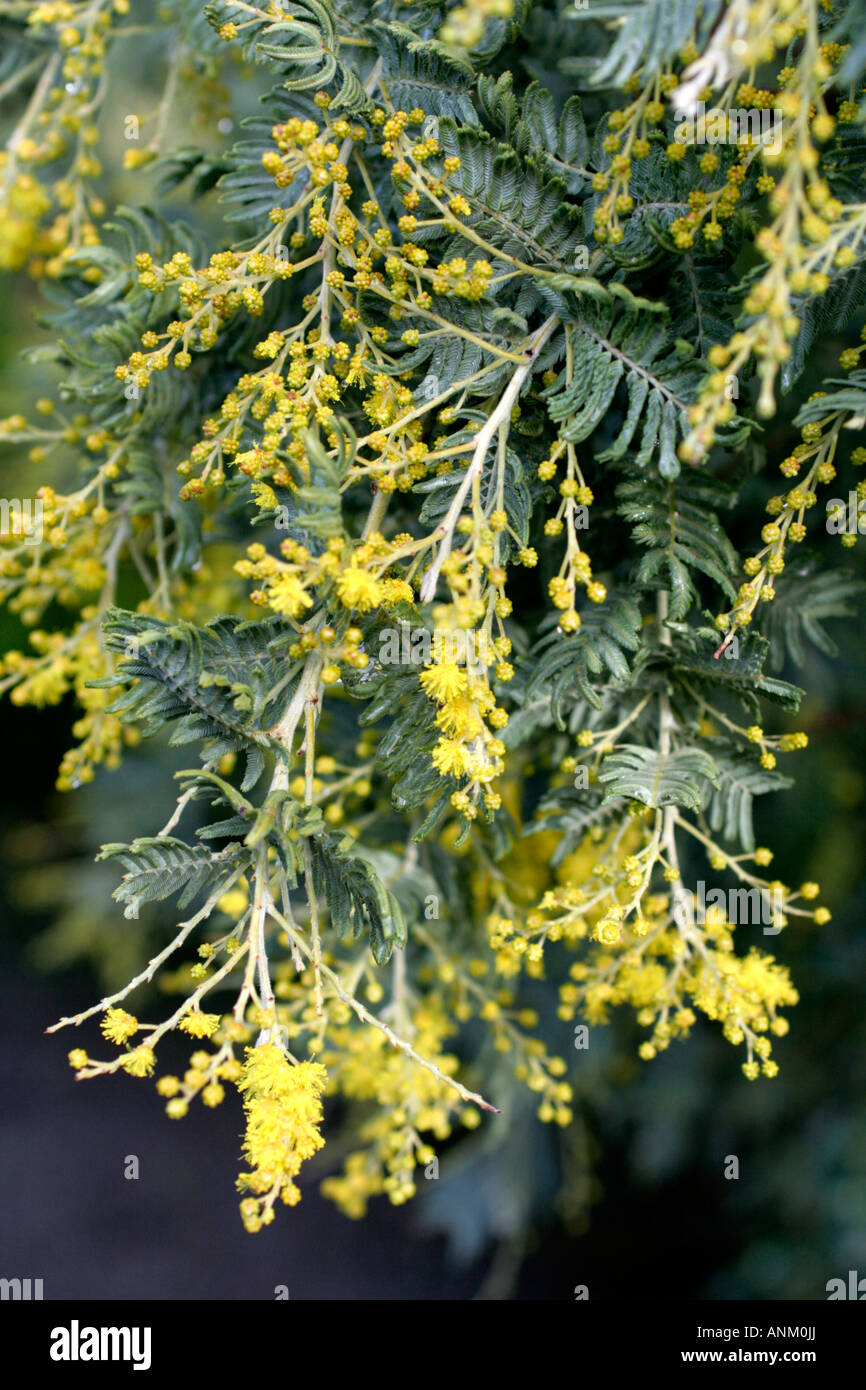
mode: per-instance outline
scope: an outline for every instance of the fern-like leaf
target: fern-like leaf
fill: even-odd
[[[114,892],[113,897],[124,904],[124,917],[136,920],[143,905],[179,894],[178,907],[183,910],[207,887],[213,892],[222,882],[227,880],[250,859],[240,845],[229,845],[217,853],[201,845],[190,846],[181,840],[170,837],[156,838],[138,838],[128,845],[120,844],[105,844],[97,857],[101,860],[118,859],[125,870],[121,883]]]
[[[722,0],[703,0],[698,12],[692,0],[629,0],[629,3],[613,5],[591,5],[587,11],[577,11],[577,17],[602,21],[613,19],[618,25],[618,34],[612,48],[593,74],[592,81],[595,86],[621,86],[640,69],[644,80],[663,70],[675,54],[697,30],[698,43],[707,36],[722,6]]]
[[[636,652],[639,646],[640,611],[630,598],[610,595],[603,605],[590,605],[581,615],[581,625],[577,632],[567,636],[555,631],[542,640],[533,655],[534,671],[526,691],[529,699],[544,693],[549,694],[551,710],[558,727],[564,728],[568,701],[578,690],[596,709],[602,705],[597,687],[605,681],[622,686],[629,680],[631,672],[626,652]]]
[[[605,798],[625,797],[655,808],[676,804],[695,810],[700,807],[707,783],[718,786],[718,772],[713,758],[702,748],[679,748],[667,754],[642,745],[622,745],[605,758],[597,778],[606,787]]]
[[[578,318],[567,326],[572,345],[572,362],[545,393],[551,418],[560,425],[561,438],[576,444],[587,438],[605,418],[621,385],[626,392],[624,421],[614,442],[596,456],[601,461],[622,458],[629,448],[636,448],[635,463],[643,466],[657,453],[659,471],[664,478],[675,478],[681,470],[675,447],[686,432],[685,411],[695,396],[704,371],[693,359],[681,355],[675,348],[664,316],[643,312],[615,300],[582,302]]]
[[[793,781],[777,771],[761,767],[759,754],[719,745],[711,744],[712,754],[718,774],[718,783],[714,786],[704,788],[704,806],[711,830],[716,833],[721,833],[725,840],[738,842],[744,852],[751,853],[755,847],[753,823],[753,797],[791,787]]]
[[[287,695],[286,666],[269,646],[279,630],[273,622],[245,623],[233,618],[218,619],[201,628],[185,622],[170,623],[111,608],[104,624],[106,647],[121,656],[115,675],[93,683],[106,688],[129,682],[129,688],[108,707],[126,721],[136,721],[146,737],[154,734],[170,722],[175,725],[171,738],[172,745],[201,741],[203,761],[214,762],[232,752],[244,751],[249,755],[244,787],[254,785],[264,768],[264,753],[282,751],[267,731],[276,722]]]
[[[633,526],[633,540],[649,549],[639,562],[636,573],[637,582],[652,588],[666,588],[670,593],[669,614],[675,620],[682,619],[698,597],[692,571],[697,570],[711,578],[732,600],[735,596],[733,581],[736,564],[736,554],[712,508],[731,501],[725,490],[708,477],[699,481],[679,479],[671,483],[651,475],[642,475],[621,483],[617,490],[618,512]]]
[[[776,597],[763,616],[763,631],[769,642],[768,666],[775,671],[781,670],[787,655],[798,667],[804,665],[808,644],[830,659],[838,654],[837,646],[822,624],[829,619],[854,616],[855,610],[848,601],[861,597],[866,586],[860,581],[840,571],[811,572],[804,566],[792,567],[774,581]]]

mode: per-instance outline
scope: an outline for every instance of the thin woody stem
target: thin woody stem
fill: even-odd
[[[103,998],[95,1005],[80,1014],[63,1018],[45,1030],[48,1034],[68,1025],[77,1026],[98,1012],[102,1012],[127,998],[140,984],[151,981],[158,967],[180,947],[197,925],[211,913],[217,902],[238,880],[243,872],[239,869],[226,881],[220,884],[219,888],[193,917],[181,925],[176,936],[162,951],[152,958],[145,969],[116,994]]]
[[[248,940],[257,971],[261,1007],[270,1020],[259,1036],[258,1042],[270,1041],[276,1025],[275,996],[270,978],[265,938],[265,925],[267,918],[269,895],[267,883],[267,847],[264,843],[260,848],[256,868],[253,906]]]
[[[455,529],[467,496],[482,472],[487,452],[497,431],[506,425],[523,386],[531,372],[538,352],[551,335],[559,321],[556,316],[550,316],[529,342],[525,362],[513,375],[497,406],[479,432],[471,460],[463,480],[439,529],[442,538],[436,558],[425,575],[421,588],[421,602],[430,602],[435,595],[438,578],[444,563],[451,551]]]
[[[175,1028],[185,1015],[195,1009],[203,997],[213,989],[219,982],[233,971],[238,963],[248,951],[248,943],[244,942],[221,968],[201,984],[179,1007],[171,1016],[149,1030],[141,1045],[154,1048],[165,1034]],[[76,1072],[76,1079],[87,1079],[93,1076],[109,1074],[123,1068],[129,1053],[124,1053],[109,1063],[97,1063],[91,1066],[82,1068]]]
[[[420,1055],[408,1042],[401,1038],[386,1024],[372,1013],[358,1000],[344,989],[336,972],[322,962],[320,966],[322,975],[328,982],[339,999],[355,1012],[362,1021],[380,1030],[392,1045],[430,1073],[443,1084],[456,1091],[465,1102],[474,1104],[487,1111],[501,1113],[499,1109],[488,1102],[481,1096],[470,1091],[454,1078],[442,1072],[434,1063]],[[279,911],[272,905],[271,914],[295,942],[302,954],[311,962],[313,954],[311,947],[298,935]]]

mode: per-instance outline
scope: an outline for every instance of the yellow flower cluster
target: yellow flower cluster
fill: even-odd
[[[410,131],[425,121],[424,110],[386,112],[378,108],[369,117],[373,130],[338,119],[322,123],[294,118],[273,128],[274,147],[262,159],[277,187],[297,196],[291,206],[271,209],[272,230],[251,250],[215,252],[205,268],[196,269],[187,253],[177,252],[161,266],[145,251],[138,256],[139,284],[154,294],[175,293],[181,313],[161,334],[150,329],[142,335],[142,347],[116,368],[116,377],[144,391],[154,372],[191,367],[194,352],[212,349],[225,325],[237,314],[259,317],[272,286],[317,263],[322,267],[321,291],[304,299],[305,318],[289,331],[271,331],[253,351],[269,365],[241,377],[178,470],[186,480],[180,495],[188,500],[224,483],[228,463],[251,478],[292,486],[284,455],[300,464],[303,454],[302,434],[311,424],[330,430],[336,406],[352,388],[369,388],[360,403],[375,430],[367,441],[374,455],[362,464],[383,493],[407,489],[426,476],[429,445],[423,440],[425,409],[418,409],[410,389],[385,370],[390,329],[381,323],[369,323],[359,304],[362,293],[379,298],[389,321],[414,320],[400,337],[408,347],[447,333],[475,341],[471,331],[435,312],[434,298],[481,299],[488,291],[493,273],[490,259],[454,257],[440,265],[429,265],[426,248],[410,239],[398,244],[376,201],[366,198],[357,217],[346,205],[352,194],[343,152],[376,139],[392,165],[406,211],[397,226],[406,238],[418,228],[415,213],[422,200],[444,225],[455,230],[473,211],[463,194],[448,196],[447,181],[461,166],[457,156],[442,159],[439,174],[425,166],[442,153],[435,138],[417,141]],[[344,338],[335,341],[331,331],[331,309],[337,309]],[[448,468],[453,450],[440,449],[435,456]],[[496,251],[474,232],[472,239],[493,256]],[[310,246],[309,254],[293,260],[288,256]],[[331,189],[332,205],[326,210],[324,189]],[[326,110],[329,98],[321,93],[316,102]]]
[[[717,906],[707,906],[702,920],[695,915],[695,897],[682,886],[673,857],[662,859],[667,892],[652,889],[652,870],[658,862],[658,837],[639,816],[606,832],[596,827],[560,865],[558,886],[546,890],[536,908],[518,922],[496,913],[489,921],[491,948],[497,952],[497,969],[508,971],[504,953],[535,957],[540,962],[548,943],[562,942],[567,949],[580,951],[584,958],[570,966],[568,980],[560,986],[559,1016],[568,1021],[579,1015],[590,1024],[607,1022],[610,1008],[627,1003],[635,1010],[638,1023],[653,1030],[650,1039],[641,1045],[640,1055],[647,1060],[690,1031],[699,1012],[722,1023],[724,1035],[730,1042],[747,1046],[746,1077],[776,1075],[768,1034],[784,1035],[788,1026],[777,1010],[798,1001],[787,971],[770,956],[751,948],[745,957],[734,954],[734,928]],[[806,883],[795,893],[779,882],[757,879],[743,867],[744,856],[730,858],[709,843],[710,864],[717,870],[732,867],[757,890],[755,896],[774,904],[774,929],[784,928],[792,911],[822,924],[830,918],[826,909],[796,906],[817,897],[818,884]],[[761,848],[754,853],[755,863],[767,864],[772,856]],[[789,736],[788,746],[799,746],[799,736]],[[674,842],[665,840],[670,857]]]
[[[111,674],[114,666],[100,639],[100,624],[107,606],[114,601],[121,543],[147,538],[148,522],[137,517],[132,525],[108,511],[102,500],[107,472],[116,477],[118,465],[108,462],[80,492],[65,497],[46,486],[39,489],[34,500],[0,537],[0,598],[28,629],[29,650],[10,649],[0,661],[0,691],[9,690],[12,704],[41,706],[57,704],[72,691],[82,712],[72,728],[78,744],[64,755],[57,784],[62,791],[92,780],[97,764],[118,768],[123,748],[136,745],[140,735],[107,710],[117,692],[91,685]],[[54,602],[75,615],[68,630],[49,631],[37,626]],[[5,436],[27,435],[27,420],[14,416],[3,422]],[[170,594],[157,592],[154,602],[144,599],[140,611],[158,611]],[[87,441],[94,454],[108,447],[109,439],[94,432]],[[178,580],[172,584],[172,596],[179,600],[187,585]],[[78,429],[61,424],[60,433],[78,435]]]
[[[754,357],[761,386],[756,410],[767,418],[775,412],[775,381],[781,365],[791,357],[791,341],[800,329],[799,297],[823,295],[830,287],[834,271],[845,270],[856,262],[856,249],[866,228],[866,212],[862,204],[844,205],[832,192],[821,172],[821,146],[834,139],[838,122],[852,119],[846,108],[835,118],[828,112],[824,94],[831,86],[844,50],[838,44],[820,44],[816,7],[811,0],[792,0],[785,19],[780,23],[775,5],[760,2],[748,10],[749,32],[743,39],[743,51],[761,55],[761,61],[769,61],[776,52],[787,48],[796,34],[803,37],[794,63],[777,74],[778,91],[761,91],[748,82],[735,91],[738,101],[759,108],[773,107],[775,124],[773,141],[744,142],[739,161],[728,171],[725,189],[712,195],[700,191],[690,200],[691,212],[678,226],[679,244],[686,248],[696,227],[711,212],[704,234],[711,241],[721,232],[710,232],[718,219],[730,216],[752,159],[759,158],[768,171],[759,177],[759,191],[768,195],[773,221],[761,230],[754,241],[768,268],[751,286],[743,307],[750,321],[726,344],[713,347],[709,363],[718,370],[708,379],[697,402],[689,409],[690,432],[679,448],[680,458],[693,464],[701,459],[713,443],[717,427],[733,418],[729,384]],[[718,100],[721,107],[731,106],[735,93],[734,83]]]
[[[98,557],[103,519],[92,498],[58,497],[50,487],[40,487],[34,501],[0,538],[0,591],[12,612],[19,614],[25,626],[33,627],[54,598],[67,608],[77,607],[102,589],[107,574]]]
[[[670,70],[659,73],[645,84],[637,74],[624,84],[624,90],[635,99],[625,107],[615,110],[608,115],[608,133],[602,141],[603,153],[609,157],[609,165],[592,176],[592,186],[595,191],[604,194],[593,214],[595,240],[602,245],[619,245],[625,236],[622,221],[634,210],[635,201],[630,189],[634,161],[644,160],[650,153],[652,140],[665,114],[664,98],[677,86],[677,79]]]
[[[834,462],[841,431],[848,418],[846,412],[838,411],[823,424],[809,423],[801,430],[802,442],[778,465],[785,479],[797,479],[796,485],[786,494],[771,497],[765,506],[771,519],[761,530],[762,548],[744,561],[743,568],[748,580],[740,586],[734,606],[730,611],[717,615],[716,626],[726,634],[723,648],[729,644],[738,629],[749,625],[759,604],[772,601],[775,597],[774,578],[785,571],[787,545],[804,542],[807,534],[804,516],[818,502],[817,485],[828,485],[837,476]],[[809,399],[815,399],[822,393],[816,393]]]
[[[353,1218],[364,1216],[369,1198],[384,1192],[398,1206],[416,1194],[415,1172],[419,1166],[427,1169],[437,1156],[429,1139],[443,1142],[449,1138],[456,1118],[466,1127],[475,1127],[479,1117],[475,1107],[464,1105],[448,1085],[392,1047],[384,1034],[369,1027],[333,1026],[328,1031],[328,1047],[321,1057],[344,1097],[358,1103],[375,1103],[377,1112],[360,1124],[359,1136],[366,1148],[349,1156],[343,1175],[324,1180],[321,1190]],[[442,1072],[453,1074],[459,1059],[443,1051],[443,1041],[457,1030],[441,998],[432,992],[407,1014],[406,1025],[415,1049]]]
[[[414,601],[414,590],[405,580],[382,576],[391,564],[395,545],[374,533],[363,544],[353,547],[350,542],[336,537],[320,555],[312,555],[306,547],[288,538],[281,543],[281,558],[270,555],[260,543],[248,547],[246,560],[238,561],[234,569],[244,578],[257,580],[263,585],[252,592],[251,599],[257,605],[266,606],[297,623],[313,605],[312,591],[324,588],[335,597],[346,612],[366,614],[373,609]],[[341,647],[335,645],[332,629],[323,629],[318,641],[328,650],[331,661],[345,660],[362,669],[370,659],[356,650],[361,640],[361,633],[355,628]],[[310,632],[297,654],[316,645],[315,634]]]
[[[489,785],[503,770],[504,745],[494,731],[504,726],[508,715],[497,704],[486,678],[486,669],[477,654],[469,666],[461,666],[455,660],[431,664],[420,674],[420,683],[428,697],[437,704],[436,724],[441,733],[431,755],[434,765],[443,776],[450,776],[469,784],[452,795],[452,804],[471,820],[477,812],[471,794],[481,788],[485,806],[494,808],[500,804],[500,797]],[[482,647],[485,661],[489,664],[496,662],[496,653],[491,645]]]
[[[239,1176],[238,1188],[253,1194],[241,1202],[241,1214],[247,1231],[256,1231],[273,1220],[273,1206],[278,1197],[287,1205],[295,1205],[300,1199],[300,1191],[295,1182],[303,1162],[324,1145],[319,1129],[323,1114],[320,1096],[327,1082],[326,1067],[314,1062],[291,1063],[277,1045],[265,1043],[246,1050],[246,1059],[238,1086],[244,1098],[246,1125],[243,1152],[253,1171]]]
[[[25,266],[32,255],[49,250],[51,246],[50,234],[41,240],[39,231],[41,220],[51,205],[51,200],[40,183],[29,174],[19,174],[9,181],[5,198],[0,207],[0,271],[18,270]],[[4,165],[0,162],[0,172],[4,171]],[[0,156],[0,161],[9,156]]]
[[[56,785],[60,791],[66,791],[92,780],[96,766],[103,764],[111,769],[119,768],[123,749],[137,745],[139,734],[131,725],[126,727],[107,708],[117,691],[92,687],[91,682],[104,678],[112,669],[109,658],[101,647],[95,612],[89,607],[82,610],[82,621],[68,634],[35,630],[28,636],[36,655],[30,655],[14,650],[8,652],[0,665],[0,687],[10,686],[12,704],[40,707],[57,704],[72,691],[82,712],[71,728],[77,743],[63,755]]]
[[[95,149],[100,137],[95,121],[105,90],[103,73],[107,49],[116,23],[129,11],[129,0],[98,0],[89,6],[59,1],[29,5],[26,20],[35,38],[51,40],[56,51],[47,64],[5,153],[0,153],[0,270],[27,268],[31,276],[57,277],[74,251],[99,243],[96,222],[106,213],[105,203],[87,187],[103,170]],[[63,162],[63,172],[48,185],[39,183],[31,171]],[[29,65],[25,64],[4,85],[6,95],[31,75]],[[102,277],[96,266],[83,272],[92,283]],[[55,216],[47,226],[47,217],[53,210]]]
[[[555,538],[565,532],[566,541],[565,554],[558,574],[549,581],[548,591],[554,606],[560,613],[558,625],[563,632],[573,633],[580,627],[581,619],[576,607],[577,586],[582,586],[591,602],[602,603],[606,596],[605,586],[593,579],[591,558],[580,546],[577,532],[588,527],[588,509],[594,499],[592,491],[586,482],[579,465],[574,445],[558,440],[538,468],[538,474],[542,481],[551,481],[556,475],[558,461],[565,455],[567,475],[558,487],[559,503],[557,512],[545,522],[544,534]],[[572,349],[570,333],[567,329],[567,354],[566,385],[570,384]],[[534,551],[530,556],[529,563],[535,564]]]

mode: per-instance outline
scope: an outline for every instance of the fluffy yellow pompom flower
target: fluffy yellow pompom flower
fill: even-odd
[[[120,1060],[120,1064],[129,1075],[140,1077],[151,1076],[155,1063],[155,1054],[152,1048],[145,1044],[142,1044],[125,1054]]]
[[[347,608],[362,612],[370,611],[382,601],[382,589],[378,580],[364,569],[356,566],[350,566],[341,573],[337,582],[337,590],[340,601]]]
[[[220,1024],[221,1018],[220,1014],[212,1014],[194,1010],[183,1017],[178,1026],[183,1031],[196,1038],[209,1038],[215,1033]]]
[[[294,574],[287,573],[280,575],[273,580],[268,589],[268,603],[275,611],[293,618],[299,618],[305,609],[311,607],[313,602],[300,579]]]
[[[428,697],[440,701],[450,701],[467,690],[467,675],[456,663],[448,662],[427,667],[420,676],[420,683]]]
[[[381,582],[382,602],[389,604],[397,604],[401,602],[413,603],[415,596],[414,591],[409,583],[401,579],[386,579]]]
[[[431,757],[434,765],[442,775],[448,775],[463,776],[468,772],[472,761],[471,756],[463,744],[456,740],[445,738],[439,740],[432,752]]]
[[[120,1045],[137,1032],[139,1027],[138,1020],[123,1009],[109,1008],[103,1018],[100,1025],[102,1033],[108,1040]]]

